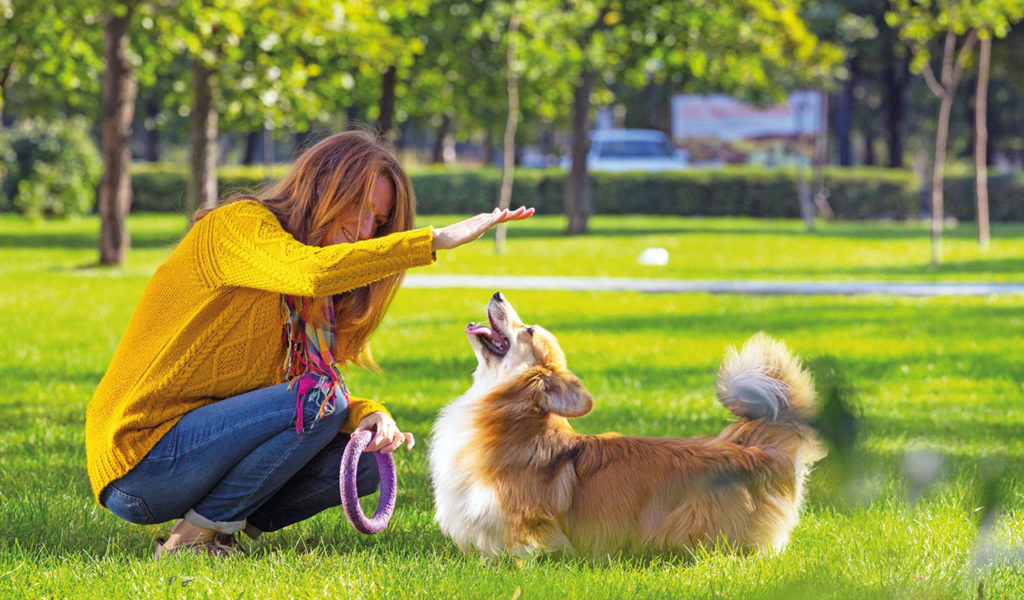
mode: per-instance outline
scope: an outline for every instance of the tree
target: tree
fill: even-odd
[[[989,227],[989,212],[987,166],[987,145],[988,141],[987,118],[987,98],[991,57],[991,38],[986,35],[981,40],[980,45],[979,68],[975,99],[975,166],[976,188],[976,213],[979,248],[984,251],[988,250],[990,234]]]
[[[1024,7],[1018,2],[1005,2],[1001,0],[979,0],[968,2],[960,0],[937,0],[933,3],[918,3],[911,0],[893,0],[893,10],[887,14],[887,20],[912,47],[914,55],[912,69],[921,72],[929,88],[939,100],[936,134],[931,169],[931,225],[932,265],[936,266],[942,263],[942,237],[944,222],[943,189],[950,116],[956,90],[982,30],[987,38],[989,32],[1004,37],[1011,23],[1024,17]],[[933,69],[931,63],[933,43],[940,46],[938,75]]]
[[[72,3],[68,5],[32,0],[0,0],[0,27],[5,33],[0,39],[0,123],[8,100],[12,95],[19,97],[25,113],[37,114],[67,108],[74,112],[90,112],[95,110],[100,80],[102,39],[97,28],[99,13],[90,3]]]
[[[99,264],[104,265],[123,264],[130,244],[130,238],[125,221],[131,204],[130,169],[131,158],[130,137],[138,86],[130,56],[131,24],[139,2],[121,2],[112,4],[105,15],[105,39],[104,52],[106,68],[103,87],[102,147],[104,165],[104,173],[101,181],[98,210],[101,222],[99,245]]]
[[[988,88],[990,75],[992,37],[1005,38],[1012,24],[1024,18],[1024,5],[1017,3],[1002,5],[990,1],[981,7],[980,44],[979,71],[975,99],[975,142],[976,214],[979,249],[988,251],[990,238],[987,163],[988,130],[987,123]]]
[[[518,3],[513,0],[506,35],[507,90],[508,106],[505,130],[503,140],[503,172],[497,208],[506,209],[510,207],[514,179],[515,157],[515,137],[519,119],[518,58],[518,39],[521,16],[519,12]],[[501,223],[495,233],[495,250],[497,254],[503,254],[507,232],[507,224]]]
[[[224,107],[233,104],[235,109],[261,115],[261,101],[275,109],[281,96],[274,88],[281,79],[297,86],[287,88],[295,95],[302,86],[306,65],[293,60],[291,46],[279,45],[279,30],[287,30],[295,16],[303,14],[303,6],[297,2],[285,5],[257,0],[189,0],[176,3],[156,12],[149,28],[164,41],[158,55],[162,63],[172,65],[178,55],[186,57],[188,67],[177,73],[182,93],[177,100],[190,118],[190,174],[188,190],[188,206],[190,211],[200,208],[213,208],[218,201],[217,179],[219,120]],[[279,46],[288,50],[274,52]]]
[[[803,11],[805,21],[820,39],[840,45],[845,52],[845,62],[837,78],[843,82],[833,106],[836,145],[840,165],[855,165],[854,131],[861,130],[865,142],[861,163],[882,163],[875,155],[873,142],[876,135],[883,137],[887,147],[887,165],[894,168],[902,168],[906,130],[907,92],[910,81],[909,56],[904,42],[886,21],[888,3],[875,0],[814,0]],[[884,123],[877,118],[879,110],[885,113]]]
[[[548,21],[548,29],[572,79],[572,166],[568,178],[565,204],[569,233],[585,233],[590,210],[586,157],[589,147],[590,108],[593,96],[605,82],[618,79],[638,88],[647,84],[648,71],[683,72],[690,86],[737,94],[753,101],[777,100],[784,89],[824,77],[841,54],[833,46],[821,44],[798,17],[798,2],[763,2],[752,0],[734,3],[659,3],[642,0],[598,2],[582,1],[558,4],[562,12]]]

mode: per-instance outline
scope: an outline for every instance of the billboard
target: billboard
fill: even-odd
[[[760,108],[745,104],[725,95],[698,95],[682,94],[673,96],[671,103],[672,136],[676,139],[707,138],[726,140],[789,137],[814,136],[822,132],[821,113],[823,99],[820,91],[800,91],[791,93],[785,103],[773,106]]]

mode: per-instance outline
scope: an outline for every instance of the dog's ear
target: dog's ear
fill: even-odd
[[[567,370],[549,370],[543,378],[543,392],[540,402],[540,407],[549,412],[568,418],[580,417],[589,413],[593,407],[593,398],[576,376]]]

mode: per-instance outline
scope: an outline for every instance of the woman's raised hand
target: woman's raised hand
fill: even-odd
[[[445,250],[454,248],[477,239],[493,226],[503,222],[527,219],[535,213],[533,208],[521,207],[513,211],[497,208],[491,213],[482,213],[470,218],[448,226],[433,230],[432,250]]]

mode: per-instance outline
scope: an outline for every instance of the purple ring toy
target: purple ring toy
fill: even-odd
[[[390,453],[374,452],[378,466],[380,485],[380,494],[377,510],[372,518],[366,517],[359,505],[356,478],[358,462],[363,451],[373,438],[373,431],[360,431],[352,434],[343,454],[340,470],[340,482],[341,502],[347,518],[355,529],[364,534],[374,534],[380,532],[388,524],[394,509],[397,492],[397,479],[393,457]]]

